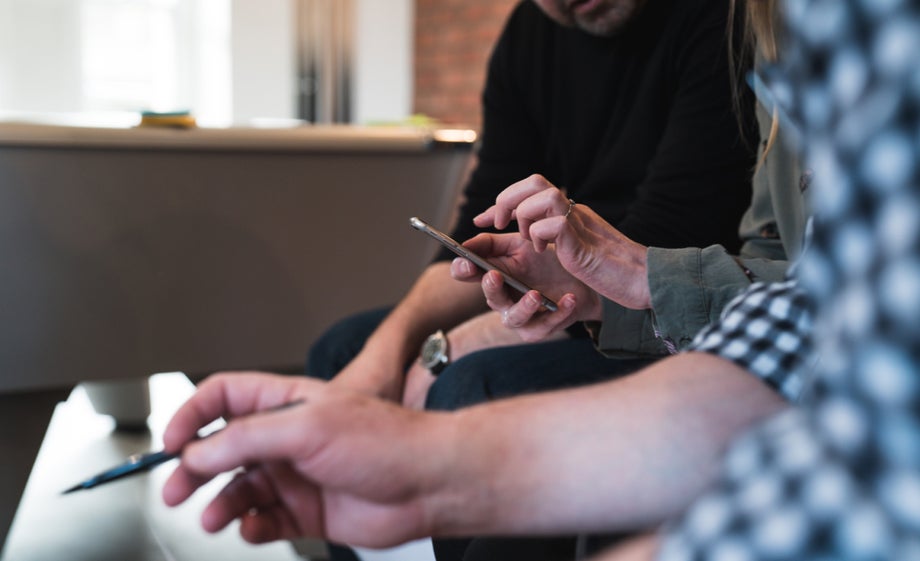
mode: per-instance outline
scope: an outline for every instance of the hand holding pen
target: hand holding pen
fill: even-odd
[[[163,433],[167,451],[182,451],[182,458],[163,487],[163,500],[172,507],[184,502],[201,487],[223,472],[235,471],[234,477],[209,502],[201,516],[202,526],[209,532],[217,532],[238,519],[241,536],[251,543],[310,536],[361,546],[385,547],[430,534],[432,521],[425,516],[427,495],[440,489],[447,468],[439,458],[449,457],[454,448],[437,435],[453,416],[418,412],[351,390],[338,382],[326,383],[314,379],[258,373],[215,374],[201,383],[193,396],[176,413]],[[223,430],[204,439],[196,439],[197,431],[219,417],[231,419]],[[304,400],[304,405],[264,414],[265,410],[296,400]]]

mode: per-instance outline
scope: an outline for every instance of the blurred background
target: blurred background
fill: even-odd
[[[260,561],[321,558],[314,545],[249,549],[232,530],[207,537],[196,524],[200,507],[165,511],[157,496],[167,470],[64,501],[58,490],[135,452],[160,446],[159,433],[172,408],[192,390],[183,373],[201,375],[214,368],[283,365],[299,372],[308,344],[319,330],[354,310],[392,302],[423,267],[435,247],[405,224],[415,213],[444,228],[468,163],[480,121],[479,101],[489,52],[516,0],[0,0],[0,258],[5,270],[0,295],[0,435],[0,560],[11,561],[58,559],[168,561],[214,558]],[[190,112],[199,128],[136,128],[141,112]],[[418,551],[362,552],[365,560],[429,560],[430,545]],[[338,224],[337,208],[347,208],[354,224],[331,248],[326,236]],[[366,282],[367,271],[387,269],[391,278]],[[465,133],[444,140],[431,130]],[[330,284],[348,298],[328,298]],[[160,380],[148,394],[148,375]]]
[[[166,111],[191,110],[201,125],[218,126],[247,123],[255,119],[302,119],[312,122],[346,122],[360,124],[403,121],[416,113],[447,123],[478,127],[478,101],[488,55],[514,0],[0,0],[0,112],[8,114],[77,114],[114,123],[140,110]]]

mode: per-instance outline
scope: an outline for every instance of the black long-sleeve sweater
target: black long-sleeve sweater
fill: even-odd
[[[543,175],[577,202],[587,204],[631,238],[643,244],[664,247],[702,247],[719,242],[731,250],[739,248],[737,231],[740,218],[750,202],[750,181],[757,141],[752,99],[742,96],[741,107],[747,138],[743,139],[733,106],[727,58],[726,4],[725,0],[649,0],[625,31],[614,37],[598,37],[553,23],[531,0],[524,0],[513,12],[491,56],[483,98],[484,124],[476,169],[464,191],[464,199],[453,234],[460,241],[479,233],[471,219],[493,203],[498,192],[535,172]],[[453,255],[445,250],[437,258],[448,259]]]

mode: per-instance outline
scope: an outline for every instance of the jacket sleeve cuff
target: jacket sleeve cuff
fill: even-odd
[[[752,283],[744,269],[723,247],[716,245],[702,249],[696,248],[668,249],[649,247],[647,257],[648,277],[651,296],[653,329],[666,345],[680,350],[689,345],[698,331],[719,318],[723,305]]]
[[[596,350],[607,356],[614,357],[661,356],[669,354],[668,350],[655,335],[650,312],[646,310],[633,310],[625,308],[605,298],[602,298],[603,320],[600,324],[591,326],[590,332],[595,335]]]

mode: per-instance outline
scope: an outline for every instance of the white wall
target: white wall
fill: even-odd
[[[290,118],[296,116],[296,68],[294,28],[294,9],[292,0],[232,0],[231,48],[233,121],[244,122],[254,118]]]
[[[413,90],[413,66],[414,4],[413,0],[356,0],[353,120],[358,123],[381,121],[396,121],[404,119],[411,114]]]
[[[297,99],[295,37],[295,0],[233,0],[232,46],[233,117],[237,122],[260,117],[290,117],[296,114]],[[402,121],[411,114],[412,106],[414,0],[354,0],[351,115],[353,122],[361,124],[385,121]]]
[[[0,109],[14,107],[21,111],[74,111],[79,109],[82,93],[80,89],[80,34],[74,23],[79,16],[78,5],[71,0],[0,0]],[[42,25],[25,25],[32,22]]]
[[[295,34],[295,0],[233,0],[232,49],[233,117],[237,122],[255,118],[281,118],[294,116],[297,110]],[[360,124],[385,121],[402,121],[411,114],[412,106],[414,0],[354,0],[354,26],[352,72],[352,121]]]
[[[175,0],[153,1],[89,0],[0,0],[0,112],[40,117],[47,114],[89,114],[109,125],[112,114],[122,114],[136,121],[136,112],[147,109],[166,111],[193,109],[201,117],[223,119],[229,114],[230,82],[229,62],[229,0]]]

